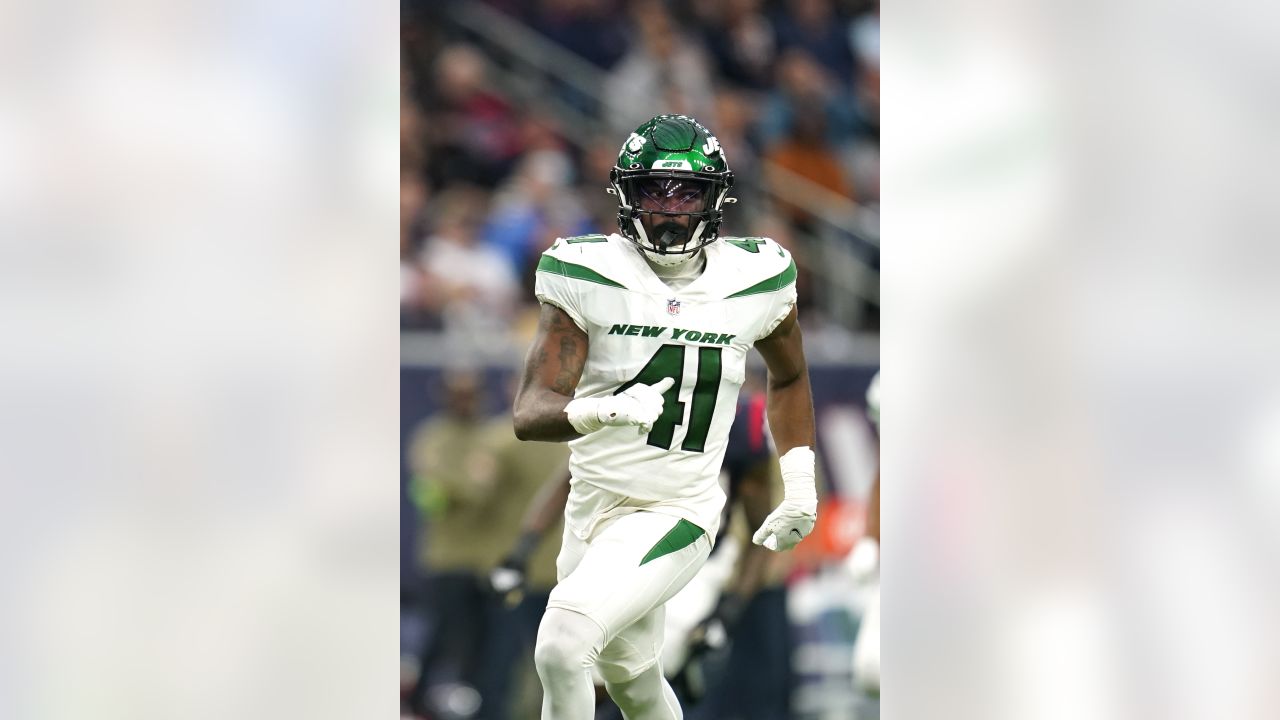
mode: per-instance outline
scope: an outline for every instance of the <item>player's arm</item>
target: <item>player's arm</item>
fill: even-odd
[[[799,543],[812,529],[816,519],[817,500],[814,479],[815,457],[813,450],[815,439],[813,407],[808,374],[795,307],[767,337],[755,343],[768,369],[767,414],[771,432],[778,451],[784,486],[784,499],[753,536],[753,542],[774,550],[787,550]]]
[[[562,309],[544,302],[534,342],[526,359],[525,372],[517,395],[513,414],[515,434],[521,440],[560,442],[571,440],[609,426],[636,426],[646,434],[663,410],[663,395],[676,381],[668,377],[653,385],[635,384],[620,394],[594,398],[573,398],[588,355],[588,336]]]
[[[770,335],[758,341],[755,346],[765,361],[768,372],[767,395],[767,413],[770,430],[780,457],[795,448],[807,447],[811,449],[815,446],[814,415],[808,372],[804,354],[800,327],[797,321],[797,313],[794,307]]]
[[[506,596],[507,604],[513,606],[522,600],[527,578],[527,567],[530,559],[547,531],[564,512],[570,490],[570,476],[562,466],[541,486],[531,502],[522,521],[520,536],[511,550],[490,574],[490,582],[495,591]]]
[[[587,357],[588,341],[586,333],[574,323],[565,311],[549,303],[541,305],[541,312],[535,338],[525,361],[524,374],[516,397],[513,415],[515,435],[521,440],[561,442],[582,436],[570,423],[565,408],[572,400]]]

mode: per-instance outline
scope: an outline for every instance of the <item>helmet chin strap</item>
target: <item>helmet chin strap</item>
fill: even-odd
[[[662,254],[654,252],[641,246],[642,252],[651,264],[666,268],[673,268],[682,266],[695,260],[701,255],[701,250],[690,253],[682,253]],[[660,247],[667,247],[670,241],[676,236],[669,230],[664,232],[659,241]],[[701,225],[694,234],[695,237],[686,242],[694,242],[697,235],[701,234]]]

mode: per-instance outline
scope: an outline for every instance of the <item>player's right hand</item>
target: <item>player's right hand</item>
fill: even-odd
[[[600,398],[580,398],[572,401],[566,405],[565,411],[571,424],[578,432],[586,434],[608,426],[618,427],[637,426],[641,433],[648,433],[662,412],[664,401],[663,394],[674,385],[674,378],[665,378],[656,383],[649,385],[637,383],[619,394]]]
[[[662,412],[664,401],[663,394],[672,387],[675,381],[671,378],[665,378],[654,385],[635,384],[620,394],[603,399],[598,409],[598,416],[601,422],[608,426],[622,426],[633,425],[639,427],[642,433],[648,433]]]

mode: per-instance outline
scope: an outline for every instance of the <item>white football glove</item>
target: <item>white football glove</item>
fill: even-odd
[[[662,412],[664,403],[663,394],[675,384],[674,378],[665,378],[653,385],[635,384],[620,394],[597,398],[578,398],[567,404],[565,410],[570,423],[579,433],[586,434],[597,431],[607,426],[637,426],[642,434],[648,433]]]
[[[859,584],[868,584],[877,578],[878,573],[879,551],[878,542],[873,538],[863,535],[845,559],[845,566],[853,580]]]
[[[784,500],[765,520],[763,524],[753,535],[753,543],[778,552],[792,549],[811,532],[816,521],[817,501],[814,479],[815,455],[809,447],[798,447],[789,451],[779,459],[784,486]]]

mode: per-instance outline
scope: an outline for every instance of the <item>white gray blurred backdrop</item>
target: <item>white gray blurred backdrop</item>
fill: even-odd
[[[885,3],[882,20],[883,456],[883,717],[973,718],[1267,718],[1280,713],[1278,648],[1280,596],[1280,381],[1276,313],[1280,292],[1273,168],[1279,157],[1274,7],[1258,3],[1171,6],[1153,2],[1088,3],[920,2]]]
[[[0,718],[107,718],[394,717],[397,673],[397,515],[394,483],[398,454],[397,379],[398,11],[389,3],[261,3],[91,2],[0,6],[0,556]]]

